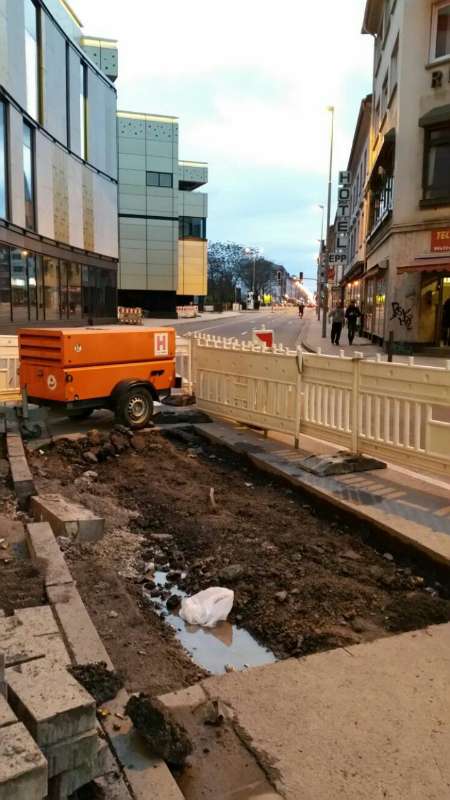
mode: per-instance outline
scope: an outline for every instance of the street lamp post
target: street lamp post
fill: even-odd
[[[248,255],[252,255],[253,261],[253,270],[252,283],[253,301],[255,304],[256,284],[256,262],[257,258],[264,252],[260,249],[255,247],[247,247],[244,252]]]
[[[324,216],[325,208],[324,204],[318,204],[318,208],[322,210],[321,221],[321,233],[319,243],[319,253],[317,273],[317,281],[316,285],[317,299],[317,318],[320,322],[321,303],[322,283],[321,277],[322,263],[323,228],[324,224]]]
[[[334,140],[334,118],[335,108],[329,105],[328,110],[331,114],[330,156],[327,207],[327,218],[326,241],[326,281],[324,289],[324,300],[322,324],[322,338],[326,338],[327,334],[328,299],[328,275],[329,267],[330,245],[330,233],[331,211],[332,177]]]

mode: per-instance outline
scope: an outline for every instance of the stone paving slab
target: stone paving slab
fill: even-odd
[[[55,536],[64,536],[81,543],[94,543],[103,538],[105,522],[103,518],[99,517],[85,507],[67,500],[59,494],[48,494],[31,497],[31,510],[34,517],[40,521],[47,521],[50,525]]]
[[[0,618],[0,640],[6,664],[8,667],[46,657],[51,665],[57,664],[64,665],[69,664],[70,662],[64,642],[50,608],[46,607],[38,607],[16,612],[14,616]]]
[[[285,800],[407,800],[443,800],[450,797],[450,694],[448,690],[450,670],[450,623],[345,649],[340,649],[202,681],[202,686],[209,696],[219,698],[233,712],[235,729]]]
[[[17,722],[17,718],[6,699],[1,693],[0,695],[0,729]],[[1,732],[0,735],[1,738]]]
[[[81,665],[91,663],[105,662],[109,669],[113,670],[113,665],[81,598],[74,584],[66,584],[58,586],[47,587],[47,595],[61,627],[64,632],[65,641],[72,657],[73,663]]]
[[[95,702],[85,689],[75,680],[65,668],[57,666],[52,668],[50,677],[47,659],[41,659],[7,669],[6,676],[9,689],[9,701],[17,716],[23,720],[33,737],[40,747],[49,746],[91,730],[96,727],[96,709]]]
[[[59,775],[65,772],[73,771],[85,764],[89,765],[94,762],[97,755],[98,746],[99,742],[97,730],[95,728],[91,730],[70,738],[62,740],[52,745],[43,747],[42,751],[48,763],[48,770],[49,778]]]
[[[320,477],[303,471],[299,462],[310,453],[305,449],[295,450],[292,446],[270,439],[265,439],[260,435],[231,423],[213,422],[206,425],[194,425],[195,430],[209,440],[246,456],[258,468],[286,479],[294,486],[310,493],[318,499],[332,504],[344,511],[355,515],[381,529],[398,541],[411,547],[446,567],[450,567],[450,506],[448,487],[430,478],[426,480],[405,470],[393,468],[361,474]],[[302,448],[307,446],[306,437],[302,437]]]
[[[31,556],[33,561],[43,573],[45,583],[46,587],[73,583],[72,576],[50,526],[46,521],[39,523],[31,523],[27,525],[27,540]]]
[[[19,722],[2,729],[0,736],[0,800],[43,800],[47,795],[47,762],[36,744],[22,723]]]

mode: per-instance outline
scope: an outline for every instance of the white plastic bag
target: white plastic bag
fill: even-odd
[[[234,598],[234,593],[231,589],[216,587],[211,587],[196,594],[189,598],[184,598],[181,605],[180,616],[189,624],[207,627],[213,627],[220,621],[226,620],[233,606]]]

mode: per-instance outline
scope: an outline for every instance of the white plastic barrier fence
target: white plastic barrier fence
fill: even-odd
[[[293,434],[297,442],[300,433],[329,441],[355,452],[363,452],[417,469],[424,468],[440,475],[450,475],[450,361],[445,368],[415,365],[413,358],[407,363],[389,363],[381,359],[364,361],[360,353],[353,357],[331,356],[290,351],[280,346],[271,348],[204,335],[192,339],[192,376],[198,406],[205,411],[264,429]]]
[[[18,337],[14,335],[0,335],[0,390],[3,395],[8,392],[16,394],[20,390],[19,373],[19,358]]]
[[[143,313],[142,308],[123,307],[119,306],[117,310],[118,312],[118,320],[123,324],[138,325],[142,325]]]
[[[196,318],[199,314],[198,305],[190,305],[188,306],[180,306],[176,308],[178,318]]]

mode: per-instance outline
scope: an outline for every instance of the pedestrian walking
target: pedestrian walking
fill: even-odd
[[[299,312],[299,316],[302,320],[303,319],[304,313],[304,309],[305,307],[303,301],[300,301],[299,304],[298,308]]]
[[[348,337],[350,347],[353,343],[356,332],[358,320],[361,316],[361,312],[360,308],[356,305],[356,301],[352,299],[349,306],[347,308],[345,313],[345,317],[347,321]]]
[[[338,306],[329,313],[329,319],[332,320],[331,335],[331,343],[337,345],[340,343],[340,338],[343,326],[345,323],[345,316],[344,307],[343,303],[339,303]]]

